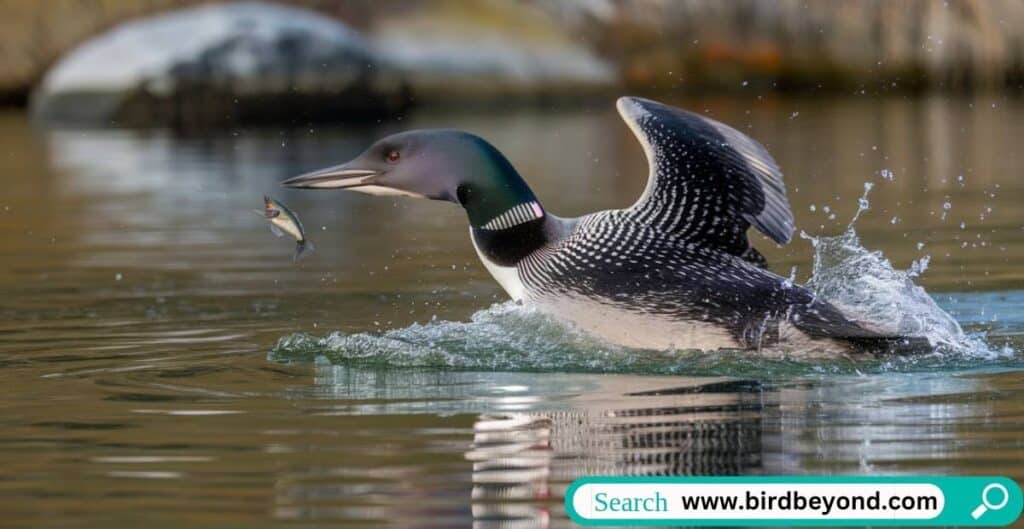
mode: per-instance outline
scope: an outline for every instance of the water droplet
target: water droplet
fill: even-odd
[[[889,169],[885,168],[884,168],[880,170],[880,176],[885,179],[890,181],[894,180],[895,175],[893,171]]]
[[[121,281],[123,277],[124,276],[120,273],[116,273],[114,276],[115,281]]]

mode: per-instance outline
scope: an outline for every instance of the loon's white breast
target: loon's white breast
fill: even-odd
[[[479,258],[485,267],[492,276],[512,299],[516,301],[523,301],[526,292],[525,287],[519,275],[518,267],[512,266],[503,266],[496,263],[489,259],[481,250],[472,233],[472,228],[470,228],[470,239]]]

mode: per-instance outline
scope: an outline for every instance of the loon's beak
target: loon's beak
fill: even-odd
[[[329,189],[349,189],[373,185],[380,174],[378,171],[350,167],[350,164],[346,163],[293,177],[281,182],[282,186],[294,188]]]

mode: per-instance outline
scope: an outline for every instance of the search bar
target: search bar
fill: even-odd
[[[1011,524],[1019,517],[1022,507],[1021,489],[1014,481],[1003,477],[790,477],[658,478],[593,477],[577,479],[567,491],[565,500],[567,512],[574,521],[585,526],[612,525],[823,525],[1002,526]]]

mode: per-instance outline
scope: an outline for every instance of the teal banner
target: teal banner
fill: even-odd
[[[986,526],[993,527],[1010,525],[1019,518],[1024,504],[1021,489],[1013,480],[1003,477],[867,477],[860,476],[793,477],[584,477],[573,482],[566,493],[565,504],[568,514],[576,523],[586,526],[626,525],[641,526],[736,526]]]

